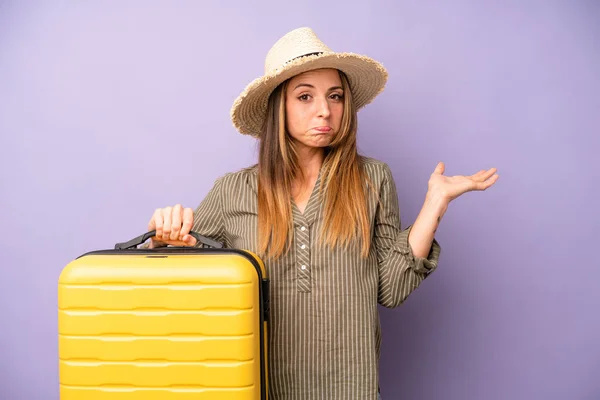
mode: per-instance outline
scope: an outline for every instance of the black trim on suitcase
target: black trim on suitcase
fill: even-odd
[[[259,263],[253,255],[246,251],[238,249],[222,248],[221,244],[212,240],[199,235],[194,232],[190,232],[198,241],[212,247],[211,241],[220,245],[213,248],[181,247],[163,247],[152,249],[140,249],[135,247],[155,235],[153,230],[128,242],[122,243],[117,243],[114,250],[98,250],[88,252],[76,258],[80,258],[91,255],[145,254],[143,253],[162,254],[201,253],[202,254],[229,254],[233,253],[248,259],[255,268],[260,281],[259,288],[259,299],[262,306],[259,307],[260,323],[260,352],[261,378],[261,400],[267,400],[266,376],[265,341],[264,322],[268,321],[270,311],[269,290],[269,279],[263,276]],[[204,242],[202,239],[206,239],[209,243]],[[197,238],[197,234],[201,239]]]
[[[120,250],[134,248],[140,244],[144,243],[147,240],[155,236],[156,232],[154,229],[129,241],[115,244],[115,249]],[[196,232],[190,230],[189,234],[195,238],[197,242],[209,247],[216,248],[222,248],[223,244],[219,242],[203,236]]]

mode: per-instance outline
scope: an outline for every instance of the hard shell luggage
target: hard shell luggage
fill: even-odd
[[[62,271],[58,285],[59,380],[61,400],[238,400],[267,398],[267,358],[268,280],[263,263],[257,256],[247,251],[221,248],[220,244],[192,232],[197,240],[210,248],[171,247],[155,249],[140,249],[136,247],[155,235],[154,230],[126,243],[117,243],[115,249],[89,252],[69,263]]]

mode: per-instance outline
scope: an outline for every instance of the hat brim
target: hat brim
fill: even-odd
[[[310,55],[293,60],[283,67],[268,75],[263,76],[252,81],[237,98],[234,102],[230,113],[233,124],[240,133],[259,137],[266,114],[269,97],[275,88],[283,82],[301,73],[322,68],[333,68],[344,72],[348,79],[357,111],[371,102],[384,88],[388,78],[388,73],[382,64],[368,57],[351,53],[324,53],[317,55]]]

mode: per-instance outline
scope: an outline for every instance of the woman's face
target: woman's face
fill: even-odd
[[[344,105],[344,94],[340,77],[338,71],[334,69],[322,69],[305,72],[294,77],[288,82],[286,93],[286,127],[288,132],[297,144],[309,148],[323,148],[330,144],[340,128]]]

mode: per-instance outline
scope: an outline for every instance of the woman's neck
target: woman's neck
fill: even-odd
[[[311,193],[318,178],[319,172],[325,157],[324,149],[320,148],[306,148],[304,149],[297,149],[298,163],[301,170],[301,176],[299,176],[291,183],[291,192],[292,198],[301,213],[304,213],[305,207],[307,206]]]
[[[298,154],[298,163],[304,178],[305,184],[308,183],[308,184],[313,183],[317,178],[325,157],[325,153],[323,148],[307,148],[303,149],[298,149],[297,156]]]

